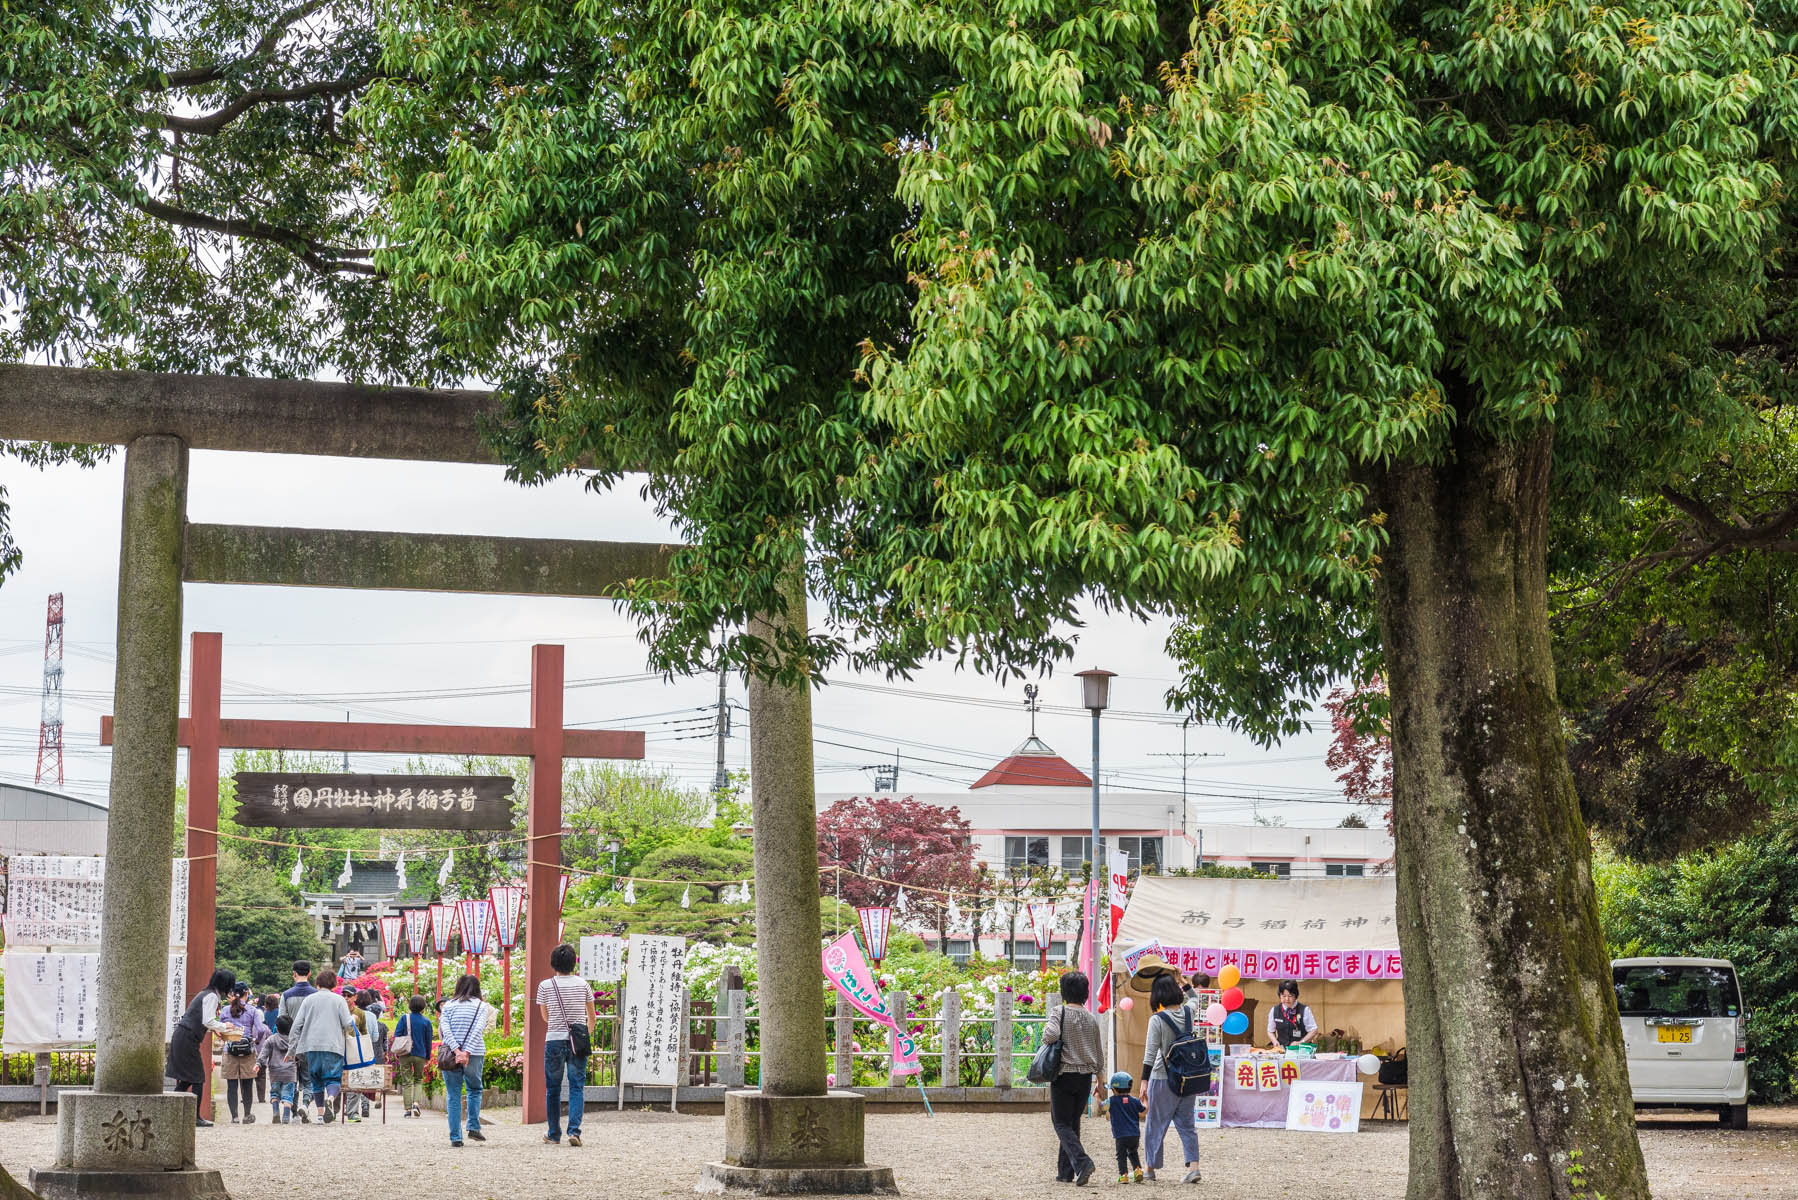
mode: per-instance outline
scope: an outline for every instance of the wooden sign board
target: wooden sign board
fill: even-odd
[[[405,775],[240,772],[235,775],[238,809],[234,819],[238,825],[286,828],[312,827],[477,830],[511,829],[513,823],[511,795],[516,784],[511,776]]]

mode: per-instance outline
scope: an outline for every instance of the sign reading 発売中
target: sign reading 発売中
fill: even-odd
[[[241,825],[263,827],[383,828],[468,830],[512,828],[513,820],[511,796],[516,784],[511,776],[405,775],[240,772],[235,775],[238,810],[234,819]]]

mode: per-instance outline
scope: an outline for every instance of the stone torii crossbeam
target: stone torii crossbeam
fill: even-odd
[[[498,461],[478,430],[497,405],[491,393],[0,364],[0,439],[125,446],[114,725],[95,1084],[91,1093],[62,1093],[56,1167],[32,1173],[33,1186],[49,1197],[142,1195],[224,1196],[218,1173],[195,1168],[192,1100],[163,1093],[163,1011],[137,1000],[143,978],[160,979],[171,896],[168,841],[140,833],[172,827],[178,738],[183,581],[614,597],[621,581],[665,570],[670,547],[644,544],[193,525],[185,520],[189,452],[198,449],[486,464]],[[827,1090],[809,687],[778,685],[751,675],[749,687],[758,968],[763,1029],[760,1089],[727,1096],[726,1154],[701,1175],[703,1191],[893,1192],[892,1172],[863,1163],[863,1098]],[[533,780],[529,929],[554,929],[558,914],[560,785]],[[540,1016],[527,1004],[526,1120],[543,1120]],[[101,1128],[126,1106],[154,1127],[142,1150],[120,1154]],[[764,639],[806,620],[803,584],[787,588],[786,611],[753,619],[748,632]],[[554,688],[554,713],[533,711],[532,728],[545,737],[562,733],[560,688]],[[537,787],[554,788],[554,829],[539,828],[539,798]],[[532,953],[533,984],[543,956]]]

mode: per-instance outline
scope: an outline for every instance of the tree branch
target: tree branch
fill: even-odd
[[[132,204],[145,214],[179,226],[230,236],[264,241],[289,247],[308,266],[321,273],[344,272],[377,277],[379,271],[373,264],[357,260],[373,252],[367,248],[338,248],[317,241],[290,229],[259,220],[218,218],[145,197],[132,199]]]
[[[321,96],[339,96],[353,93],[365,87],[374,79],[375,75],[362,75],[327,81],[316,81],[291,88],[259,88],[241,94],[214,112],[194,117],[149,113],[139,113],[146,119],[160,121],[163,126],[184,133],[207,135],[216,134],[232,121],[251,109],[265,103],[286,103]]]
[[[1791,504],[1758,524],[1751,524],[1745,521],[1731,522],[1719,516],[1703,503],[1672,488],[1663,486],[1659,491],[1663,498],[1691,518],[1711,540],[1711,544],[1694,550],[1690,566],[1716,554],[1732,549],[1767,548],[1786,543],[1792,533],[1798,530],[1798,503]]]
[[[292,25],[326,6],[331,0],[305,0],[278,15],[274,24],[245,57],[206,67],[199,67],[168,73],[161,90],[194,86],[217,81],[243,65],[270,56]]]

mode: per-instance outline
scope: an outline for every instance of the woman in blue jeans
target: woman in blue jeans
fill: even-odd
[[[1196,1095],[1182,1096],[1173,1091],[1168,1079],[1167,1053],[1181,1037],[1188,1035],[1198,1020],[1196,999],[1188,999],[1174,974],[1159,974],[1152,980],[1150,1000],[1153,1013],[1145,1039],[1142,1097],[1146,1106],[1146,1123],[1141,1150],[1147,1167],[1147,1179],[1154,1180],[1163,1163],[1163,1147],[1170,1124],[1179,1136],[1187,1169],[1181,1183],[1195,1184],[1201,1181],[1200,1154],[1195,1111]]]
[[[472,1141],[486,1141],[480,1120],[486,1033],[491,1027],[495,1010],[482,999],[480,982],[477,976],[465,973],[458,981],[452,997],[440,1010],[438,1031],[441,1044],[456,1055],[460,1065],[443,1070],[451,1147],[461,1147],[464,1143],[463,1095],[467,1095],[466,1137]]]
[[[544,1143],[553,1145],[561,1142],[561,1086],[565,1074],[568,1082],[568,1145],[580,1147],[587,1059],[573,1055],[569,1030],[578,1020],[590,1032],[593,1018],[593,993],[586,981],[573,975],[578,959],[575,949],[564,942],[551,952],[549,962],[555,975],[540,982],[535,999],[546,1026],[544,1047],[545,1077],[548,1123]]]

